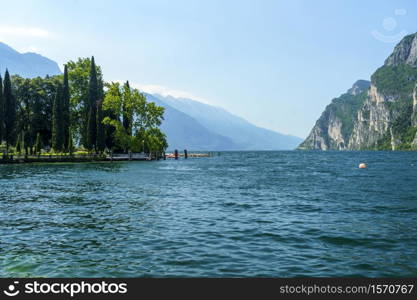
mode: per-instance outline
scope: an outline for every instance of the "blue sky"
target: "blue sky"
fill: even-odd
[[[94,55],[98,64],[102,66],[106,80],[129,80],[137,86],[151,92],[193,97],[224,108],[260,126],[289,134],[305,137],[330,100],[344,92],[358,79],[368,79],[390,53],[398,40],[406,33],[417,32],[417,7],[414,1],[347,0],[343,1],[317,0],[287,1],[178,0],[118,1],[44,0],[28,1],[1,1],[0,20],[0,40],[20,51],[33,51],[46,56],[62,64],[69,60]]]

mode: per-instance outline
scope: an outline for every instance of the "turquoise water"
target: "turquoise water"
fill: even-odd
[[[417,276],[417,153],[408,152],[239,152],[223,153],[219,156],[175,161],[72,164],[0,165],[0,276],[91,277],[190,276],[218,277],[251,276],[285,277],[302,276]],[[366,162],[369,168],[362,170],[358,169],[359,162]]]

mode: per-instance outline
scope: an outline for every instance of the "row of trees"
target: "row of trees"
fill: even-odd
[[[8,154],[10,149],[30,153],[40,153],[42,149],[51,149],[55,153],[73,152],[75,148],[85,149],[89,152],[102,153],[106,151],[160,153],[164,152],[167,147],[166,135],[158,129],[163,119],[164,109],[152,103],[146,101],[145,96],[136,89],[131,88],[128,81],[122,85],[116,82],[104,83],[101,68],[95,64],[94,57],[68,62],[65,66],[63,75],[40,77],[30,79],[17,76],[10,77],[9,72],[5,72],[4,81],[0,78],[0,145],[3,140]]]

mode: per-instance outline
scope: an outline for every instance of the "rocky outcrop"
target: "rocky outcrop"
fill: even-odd
[[[385,64],[372,75],[371,83],[359,81],[345,94],[333,100],[331,104],[327,106],[324,112],[316,123],[307,139],[300,145],[298,149],[345,150],[417,150],[417,33],[405,37],[395,48],[392,54],[386,59]]]
[[[370,86],[370,81],[366,80],[357,80],[353,85],[347,92],[347,93],[352,95],[355,96],[367,90]]]
[[[342,131],[342,121],[331,111],[333,110],[328,109],[323,113],[321,117],[317,122],[310,134],[308,138],[299,146],[299,149],[308,149],[327,150],[335,148],[341,149],[345,149],[346,142],[343,136]]]
[[[413,126],[417,126],[417,83],[416,85],[413,92],[413,107],[412,124]]]
[[[327,141],[327,129],[317,125],[317,123],[316,123],[307,139],[301,144],[299,145],[298,149],[303,150],[328,150],[330,147]]]
[[[416,67],[417,65],[417,35],[413,34],[405,37],[394,49],[393,53],[385,60],[385,65],[389,66],[393,66],[403,64],[407,64]]]
[[[378,92],[377,87],[372,84],[368,92],[368,96],[362,107],[358,112],[357,117],[352,134],[349,141],[348,147],[350,150],[369,149],[374,147],[381,138],[383,138],[389,129],[392,118],[391,113],[385,102],[392,101]]]
[[[365,80],[358,80],[346,93],[337,98],[333,99],[332,103],[328,105],[315,125],[307,138],[297,149],[330,150],[347,150],[352,128],[348,123],[356,118],[357,110],[355,107],[359,108],[363,100],[363,96],[367,91],[370,85],[370,82]]]

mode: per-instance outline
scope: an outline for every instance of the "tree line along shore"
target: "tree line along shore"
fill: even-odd
[[[2,161],[10,160],[17,156],[36,156],[40,158],[47,156],[79,156],[99,158],[114,153],[143,153],[150,157],[158,158],[162,156],[168,146],[166,136],[159,128],[163,120],[164,108],[146,100],[145,96],[138,90],[130,86],[128,80],[124,83],[114,82],[104,82],[101,67],[96,65],[93,58],[80,58],[76,61],[69,61],[64,67],[64,73],[60,75],[31,78],[23,78],[17,75],[11,76],[7,68],[3,79],[0,75],[0,150]]]

